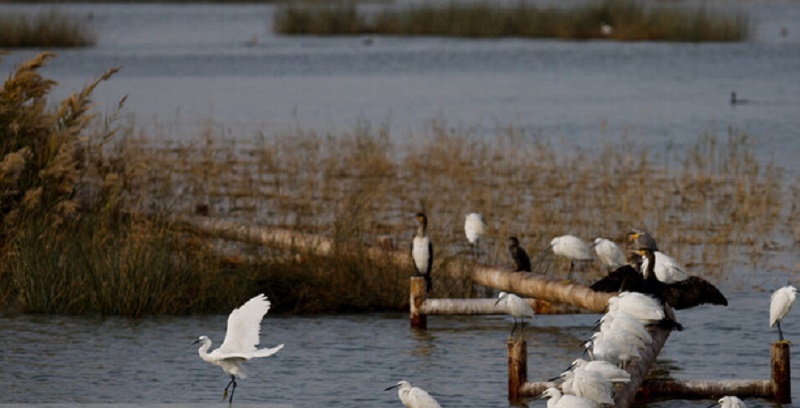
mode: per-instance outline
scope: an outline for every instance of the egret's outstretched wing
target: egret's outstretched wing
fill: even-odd
[[[263,294],[261,294],[251,299],[243,305],[232,312],[228,318],[227,329],[224,341],[218,350],[224,354],[234,354],[251,353],[256,351],[256,347],[259,343],[260,323],[263,317],[268,311],[271,304]]]

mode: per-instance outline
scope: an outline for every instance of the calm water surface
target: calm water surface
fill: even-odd
[[[298,126],[346,131],[361,119],[390,126],[396,139],[425,127],[428,120],[442,117],[454,126],[474,127],[490,138],[497,127],[510,124],[587,149],[597,142],[628,140],[663,149],[691,144],[705,130],[724,132],[728,125],[749,132],[757,143],[757,153],[795,171],[800,151],[800,2],[767,1],[754,3],[726,2],[725,7],[749,10],[757,26],[754,40],[737,44],[674,44],[546,41],[377,38],[368,47],[362,38],[280,37],[270,33],[272,6],[86,4],[64,6],[0,5],[0,11],[61,8],[85,17],[91,11],[99,45],[83,50],[61,50],[44,72],[61,83],[55,97],[71,92],[111,66],[122,65],[122,71],[97,91],[98,110],[108,110],[122,95],[129,95],[127,110],[142,128],[170,138],[191,139],[209,119],[227,136],[247,140],[260,131],[268,134]],[[381,391],[403,377],[431,391],[445,407],[506,407],[506,339],[509,321],[501,317],[431,317],[426,333],[409,330],[406,314],[266,318],[264,345],[287,344],[277,356],[249,364],[251,378],[240,382],[236,399],[243,404],[287,404],[297,407],[399,407],[396,394]],[[225,316],[131,320],[114,318],[18,316],[0,318],[0,403],[216,403],[227,380],[222,371],[201,361],[190,342],[203,333],[220,343],[224,335]],[[766,327],[769,293],[757,288],[776,288],[792,274],[772,277],[748,270],[721,284],[732,304],[728,308],[703,307],[677,315],[688,330],[671,336],[658,361],[678,379],[763,378],[769,377],[769,342],[778,336]],[[529,334],[529,379],[551,378],[581,353],[576,344],[588,337],[596,315],[538,316]],[[23,50],[6,57],[0,66],[4,73],[38,50]],[[706,407],[710,401],[650,403],[654,407]],[[800,320],[790,317],[785,325],[789,339],[800,337]],[[731,90],[751,102],[734,108],[728,103]],[[797,264],[795,248],[786,257],[785,268]],[[748,401],[750,406],[770,406],[762,401]],[[780,27],[787,27],[789,36],[780,36]]]
[[[262,345],[287,344],[275,357],[248,362],[250,378],[241,381],[235,397],[240,404],[288,404],[295,407],[399,407],[396,393],[381,391],[403,377],[431,391],[445,407],[506,407],[506,339],[511,321],[501,316],[459,317],[431,316],[427,332],[410,330],[406,314],[373,314],[348,316],[288,317],[268,316],[263,323]],[[219,343],[224,336],[225,316],[189,317],[165,317],[137,320],[110,318],[38,316],[0,317],[0,381],[5,387],[0,403],[215,403],[228,380],[222,370],[200,360],[192,341],[203,333]],[[671,335],[657,362],[676,379],[734,379],[769,378],[769,342],[777,338],[777,333],[767,327],[769,293],[761,291],[732,292],[723,286],[732,304],[727,308],[706,306],[677,313],[687,330]],[[597,314],[561,316],[538,316],[527,333],[529,379],[539,381],[556,375],[581,353],[578,344],[589,336]],[[673,401],[648,404],[652,407],[707,407],[710,401]],[[800,320],[790,316],[784,325],[788,339],[800,337]],[[748,406],[772,406],[761,400],[750,400]],[[800,385],[795,374],[793,388],[797,399]],[[543,401],[531,401],[528,406],[545,406]],[[796,348],[792,352],[792,362],[798,361]]]
[[[122,71],[96,91],[101,108],[109,109],[122,95],[129,95],[127,110],[148,133],[183,139],[197,137],[197,129],[212,120],[221,134],[247,141],[260,132],[270,134],[299,126],[328,131],[350,130],[360,119],[389,126],[396,140],[426,127],[431,119],[444,119],[453,126],[473,128],[491,138],[499,127],[509,125],[566,141],[568,145],[588,150],[596,143],[636,141],[659,151],[691,144],[705,130],[724,134],[729,126],[751,133],[763,157],[775,157],[781,165],[793,168],[800,156],[800,3],[794,1],[738,2],[723,1],[702,3],[732,11],[748,11],[755,26],[755,37],[749,42],[690,44],[660,43],[576,42],[514,39],[482,40],[377,37],[369,44],[361,37],[283,37],[271,33],[273,5],[128,5],[124,4],[46,5],[0,5],[0,10],[22,10],[27,12],[58,7],[83,18],[92,13],[90,25],[99,35],[96,48],[57,51],[59,56],[44,72],[61,82],[60,94],[77,89],[110,66],[122,66]],[[35,50],[16,52],[0,65],[4,72]],[[751,103],[734,107],[729,102],[732,90]]]

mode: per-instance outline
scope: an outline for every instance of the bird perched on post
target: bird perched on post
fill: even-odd
[[[531,272],[531,264],[528,255],[524,249],[519,245],[519,241],[517,237],[512,236],[508,238],[508,252],[515,264],[515,271],[518,272],[522,271],[527,272]]]
[[[398,387],[398,397],[406,408],[441,408],[440,404],[426,391],[418,387],[412,387],[408,381],[403,380],[392,386],[385,388],[384,392]]]
[[[795,301],[797,289],[793,285],[788,285],[777,290],[771,294],[770,307],[770,328],[777,324],[779,332],[779,340],[782,341],[784,340],[780,323],[789,312],[792,306]]]
[[[574,267],[574,261],[578,260],[583,261],[592,259],[590,254],[588,245],[581,239],[572,235],[562,235],[552,239],[548,248],[551,248],[554,254],[568,258],[570,261],[570,267],[567,279],[571,281]]]
[[[504,292],[500,292],[494,306],[496,306],[501,303],[505,309],[506,313],[512,316],[514,322],[509,337],[511,337],[516,329],[518,324],[517,319],[519,318],[522,329],[524,334],[525,319],[532,319],[534,316],[534,312],[530,305],[526,301],[514,294]]]
[[[267,349],[258,349],[257,346],[260,342],[259,336],[261,320],[268,311],[271,305],[265,296],[261,294],[251,299],[231,313],[228,318],[226,335],[221,346],[210,353],[207,353],[213,342],[206,336],[201,336],[194,343],[201,343],[198,353],[202,360],[212,364],[220,366],[231,379],[223,392],[223,401],[227,396],[229,387],[233,387],[230,393],[229,406],[232,402],[236,386],[236,377],[243,379],[247,377],[243,363],[251,358],[271,356],[283,348],[283,344]]]
[[[480,253],[479,244],[480,238],[486,233],[486,225],[483,220],[481,215],[477,213],[471,213],[466,215],[464,230],[465,228],[465,234],[473,250],[473,258],[477,260]]]
[[[418,223],[417,231],[412,241],[410,250],[413,261],[414,268],[417,276],[424,276],[426,284],[426,292],[432,290],[432,285],[431,272],[433,260],[433,251],[432,244],[427,234],[427,227],[428,221],[427,216],[421,212],[416,214],[416,219]]]

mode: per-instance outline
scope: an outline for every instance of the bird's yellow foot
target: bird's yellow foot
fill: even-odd
[[[228,394],[227,393],[227,389],[225,389],[223,393],[223,395],[222,400],[224,401],[226,399]]]

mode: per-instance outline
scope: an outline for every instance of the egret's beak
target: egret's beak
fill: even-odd
[[[192,343],[193,345],[201,342],[201,339],[198,339],[196,340]]]
[[[398,387],[400,386],[396,384],[396,385],[391,386],[384,389],[384,391],[388,391]]]
[[[589,249],[591,249],[595,247],[598,243],[597,242],[593,242],[589,245]]]
[[[715,403],[713,404],[708,406],[707,408],[715,407],[720,406],[722,405],[719,403]]]
[[[560,375],[555,377],[554,377],[547,380],[549,382],[553,382],[557,380],[562,379],[562,376]]]
[[[499,304],[498,303],[503,299],[501,297],[499,300],[498,298],[494,304],[495,306]]]
[[[543,393],[538,395],[534,398],[539,399],[543,399],[547,397],[546,393]]]

